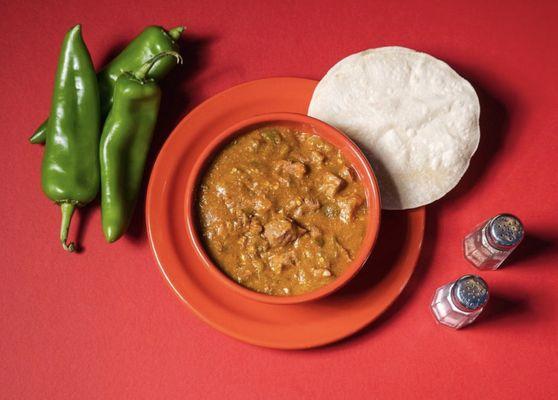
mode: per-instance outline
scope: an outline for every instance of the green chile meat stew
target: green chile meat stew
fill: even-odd
[[[238,283],[257,292],[280,296],[298,295],[315,290],[332,281],[341,274],[356,254],[366,233],[367,208],[364,188],[355,172],[337,149],[321,138],[286,126],[264,126],[241,135],[225,146],[210,164],[200,182],[197,206],[200,233],[208,253],[221,270]]]

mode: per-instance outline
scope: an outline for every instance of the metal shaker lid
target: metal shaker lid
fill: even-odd
[[[524,233],[523,225],[518,218],[510,214],[500,214],[491,220],[488,227],[488,232],[490,240],[497,247],[503,247],[505,248],[515,246],[523,239]]]
[[[489,297],[488,286],[486,282],[480,277],[476,275],[465,275],[457,280],[452,288],[454,300],[459,304],[456,305],[463,307],[465,311],[473,311],[483,307],[487,302]]]

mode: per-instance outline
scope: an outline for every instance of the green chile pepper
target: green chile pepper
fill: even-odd
[[[116,82],[114,89],[114,98],[113,105],[105,122],[100,143],[101,199],[102,227],[107,242],[114,242],[122,236],[129,225],[141,186],[146,161],[155,128],[161,97],[161,91],[154,79],[149,77],[152,67],[172,55],[178,63],[182,62],[180,55],[173,51],[164,51],[155,56],[135,72],[128,72],[121,75]]]
[[[129,71],[133,72],[137,70],[146,62],[159,53],[166,51],[178,51],[178,46],[177,42],[185,28],[183,27],[177,27],[168,31],[161,27],[157,26],[149,26],[129,43],[127,47],[102,70],[98,74],[98,81],[101,103],[101,113],[104,118],[107,115],[112,104],[113,96],[113,91],[116,81],[121,74]],[[175,64],[173,61],[167,58],[157,62],[149,72],[149,77],[158,80],[162,79],[171,71]],[[47,119],[36,130],[29,140],[32,144],[44,143],[46,137]]]
[[[80,207],[92,201],[98,193],[100,180],[99,167],[100,105],[98,83],[91,57],[82,38],[80,25],[76,25],[65,35],[60,55],[55,80],[51,111],[48,123],[48,132],[42,167],[42,188],[46,196],[61,206],[62,216],[60,239],[65,250],[74,251],[75,247],[73,243],[67,243],[68,230],[75,207]]]

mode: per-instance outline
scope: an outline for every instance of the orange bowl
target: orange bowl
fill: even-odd
[[[222,282],[235,292],[256,301],[275,304],[292,304],[305,302],[321,298],[332,293],[347,283],[362,267],[370,255],[376,241],[380,223],[380,198],[378,184],[369,162],[358,147],[345,135],[331,126],[319,120],[302,114],[290,113],[271,113],[256,116],[246,119],[230,127],[218,135],[214,139],[202,153],[195,163],[186,185],[185,210],[187,233],[198,256],[214,278]],[[319,136],[337,148],[354,169],[364,186],[368,210],[367,219],[367,230],[361,246],[354,259],[346,268],[342,274],[330,283],[313,291],[299,295],[291,296],[277,296],[260,293],[240,285],[230,278],[216,266],[206,252],[198,231],[197,203],[198,186],[206,168],[223,146],[237,136],[256,128],[268,125],[293,127],[301,131]]]

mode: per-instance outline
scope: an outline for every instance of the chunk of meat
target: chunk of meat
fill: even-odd
[[[257,235],[262,232],[263,228],[261,224],[258,220],[254,219],[253,218],[250,222],[249,226],[248,231],[251,235]]]
[[[325,157],[322,152],[316,151],[311,151],[310,154],[310,162],[315,165],[320,165],[324,163]]]
[[[314,225],[310,225],[308,228],[308,232],[309,232],[311,238],[315,239],[320,237],[322,236],[322,232],[321,231],[318,227]]]
[[[364,202],[364,199],[359,196],[355,195],[350,195],[352,196],[345,197],[338,199],[337,203],[339,207],[339,217],[344,223],[348,223],[352,221],[356,212]]]
[[[305,197],[303,201],[303,205],[302,206],[306,212],[312,212],[318,210],[321,206],[320,202],[316,199],[314,199],[310,197]]]
[[[252,152],[257,152],[260,148],[262,144],[262,141],[257,137],[253,137],[247,144],[248,149]]]
[[[264,196],[259,196],[254,199],[254,205],[253,203],[254,210],[260,214],[264,213],[269,210],[270,210],[273,204],[272,203],[269,199]]]
[[[295,210],[293,214],[295,218],[299,218],[306,214],[313,212],[319,209],[320,209],[321,205],[319,201],[315,199],[309,197],[305,197]]]
[[[337,250],[337,253],[342,255],[346,260],[350,262],[353,258],[348,250],[340,243],[339,242],[335,236],[333,238],[333,243]]]
[[[251,277],[253,273],[251,270],[244,268],[239,268],[237,271],[236,275],[236,279],[239,283],[243,282],[247,280]]]
[[[299,284],[303,284],[306,283],[307,280],[306,273],[303,269],[299,269],[296,275],[297,280]]]
[[[260,273],[263,271],[264,267],[264,265],[262,261],[258,260],[252,260],[252,266],[256,273]]]
[[[339,175],[344,179],[349,182],[354,182],[356,177],[356,174],[352,168],[348,166],[344,166],[339,170]]]
[[[233,220],[232,221],[232,229],[234,230],[238,229],[247,228],[250,222],[250,219],[246,212],[240,209],[235,209],[234,216],[235,216]]]
[[[267,141],[268,142],[277,145],[281,143],[282,141],[282,137],[280,132],[276,129],[272,128],[267,128],[269,129],[263,129],[261,132],[261,137]]]
[[[318,190],[326,195],[327,197],[332,198],[345,186],[346,182],[341,178],[334,174],[330,172],[325,172],[322,177]]]
[[[317,277],[328,277],[332,276],[331,272],[329,269],[325,268],[315,268],[313,269],[312,270],[312,274]]]
[[[289,154],[289,159],[293,161],[297,161],[302,163],[306,163],[308,160],[308,159],[305,154],[302,153],[298,150],[292,150]]]
[[[280,274],[284,268],[291,266],[295,264],[295,257],[294,252],[290,251],[288,252],[280,253],[271,256],[268,261],[270,269],[276,274]]]
[[[281,144],[283,145],[280,145],[278,150],[277,151],[277,156],[281,158],[283,158],[287,156],[291,150],[290,146],[286,144]]]
[[[300,196],[296,196],[288,200],[283,208],[285,212],[290,213],[294,211],[296,209],[303,204],[303,200]]]
[[[272,247],[284,246],[294,241],[298,236],[298,232],[295,226],[292,222],[284,218],[273,220],[264,225],[264,236]]]
[[[320,248],[324,246],[325,240],[322,230],[317,227],[318,226],[312,225],[311,224],[307,226],[309,237],[312,239],[311,243],[308,243],[307,246],[309,248],[312,246],[316,246],[320,247]]]
[[[323,208],[322,206],[322,211],[325,216],[329,219],[333,219],[337,217],[339,213],[339,209],[337,205],[335,204],[324,204]]]
[[[299,179],[303,178],[307,171],[306,167],[304,163],[297,161],[279,160],[274,163],[274,168],[276,172],[282,175],[289,176]]]

